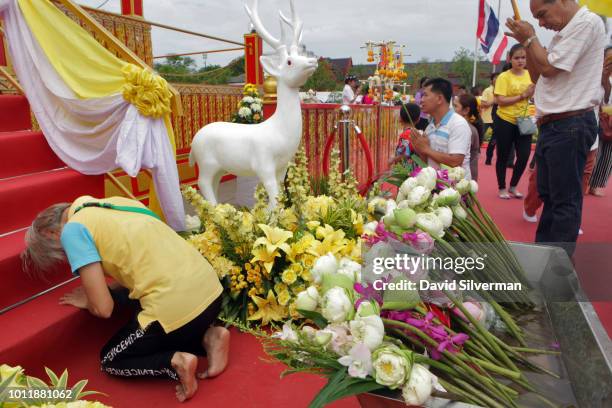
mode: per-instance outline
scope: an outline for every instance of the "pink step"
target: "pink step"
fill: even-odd
[[[0,132],[12,131],[27,130],[32,128],[29,103],[25,97],[21,95],[0,95]]]
[[[0,132],[0,179],[61,168],[66,166],[55,154],[51,149],[42,132],[25,131]]]
[[[60,264],[45,276],[45,280],[36,278],[24,272],[20,256],[25,247],[24,239],[26,230],[20,230],[0,237],[0,278],[2,281],[0,288],[0,310],[5,308],[47,289],[72,277],[68,265],[64,263]]]
[[[0,180],[0,209],[2,213],[0,220],[0,234],[13,231],[30,225],[35,216],[42,210],[53,204],[63,202],[70,202],[82,195],[91,195],[95,197],[102,197],[104,193],[104,176],[85,176],[71,169],[63,169]]]

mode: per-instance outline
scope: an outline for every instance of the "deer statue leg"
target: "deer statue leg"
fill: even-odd
[[[260,169],[257,175],[259,179],[262,183],[268,195],[268,210],[272,210],[276,207],[277,203],[277,199],[279,191],[279,185],[277,181],[277,175],[273,168],[269,167],[265,169]]]
[[[216,192],[220,177],[216,176],[222,171],[215,166],[207,165],[203,165],[201,168],[198,183],[199,188],[205,199],[213,205],[217,205],[217,197]]]

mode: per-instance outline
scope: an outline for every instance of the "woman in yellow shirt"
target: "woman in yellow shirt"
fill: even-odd
[[[517,118],[525,115],[529,99],[533,94],[535,87],[532,82],[529,73],[526,69],[527,55],[524,47],[520,44],[515,44],[509,52],[509,62],[512,68],[500,74],[496,81],[494,90],[495,101],[498,106],[493,125],[497,143],[496,172],[500,198],[508,200],[511,196],[522,199],[523,195],[515,189],[525,169],[531,152],[531,135],[521,135],[517,123]],[[506,189],[506,163],[514,145],[516,152],[516,159],[510,184],[509,189]]]
[[[96,317],[109,318],[115,308],[131,299],[138,306],[133,318],[110,339],[100,352],[101,368],[108,374],[120,376],[165,376],[181,382],[176,388],[176,396],[181,402],[189,398],[197,391],[197,355],[208,355],[208,369],[199,378],[214,377],[226,368],[229,349],[229,332],[225,328],[212,325],[220,312],[222,287],[213,268],[196,250],[138,201],[117,197],[98,199],[84,195],[73,202],[57,204],[39,213],[26,234],[26,249],[23,255],[26,270],[38,272],[42,276],[57,260],[67,259],[74,274],[80,276],[82,286],[62,297],[60,303],[86,309]],[[115,281],[107,286],[107,276]]]

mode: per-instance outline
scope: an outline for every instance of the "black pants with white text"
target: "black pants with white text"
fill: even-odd
[[[109,340],[100,353],[101,369],[107,373],[113,375],[129,377],[136,376],[147,376],[151,377],[166,376],[178,381],[178,376],[171,364],[171,360],[175,352],[186,352],[198,355],[205,355],[202,344],[203,336],[210,326],[216,320],[221,308],[221,296],[212,303],[212,304],[193,320],[176,330],[166,333],[158,322],[154,322],[144,329],[140,327],[137,318],[137,314]]]

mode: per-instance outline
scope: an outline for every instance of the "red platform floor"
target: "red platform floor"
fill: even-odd
[[[128,380],[107,376],[98,371],[98,349],[105,342],[106,338],[93,338],[84,334],[80,349],[69,351],[80,356],[77,364],[71,366],[71,383],[80,378],[88,378],[90,382],[88,388],[105,392],[109,397],[98,397],[101,401],[116,407],[232,407],[306,407],[323,384],[323,380],[311,375],[292,375],[281,380],[282,365],[265,363],[261,347],[253,337],[232,330],[230,363],[226,372],[216,379],[199,381],[199,392],[188,402],[181,404],[174,399],[173,382],[169,380]],[[522,201],[516,199],[505,201],[497,198],[494,168],[480,163],[480,198],[508,239],[532,243],[536,226],[522,220]],[[579,240],[594,242],[609,242],[611,238],[608,231],[612,209],[612,189],[608,188],[606,198],[599,198],[591,196],[585,198],[583,227],[585,234]],[[612,327],[612,303],[597,305],[597,309],[609,332]],[[333,407],[359,407],[356,398],[350,398],[334,403]],[[527,192],[527,173],[520,184],[521,191]],[[59,292],[47,296],[60,296]]]

